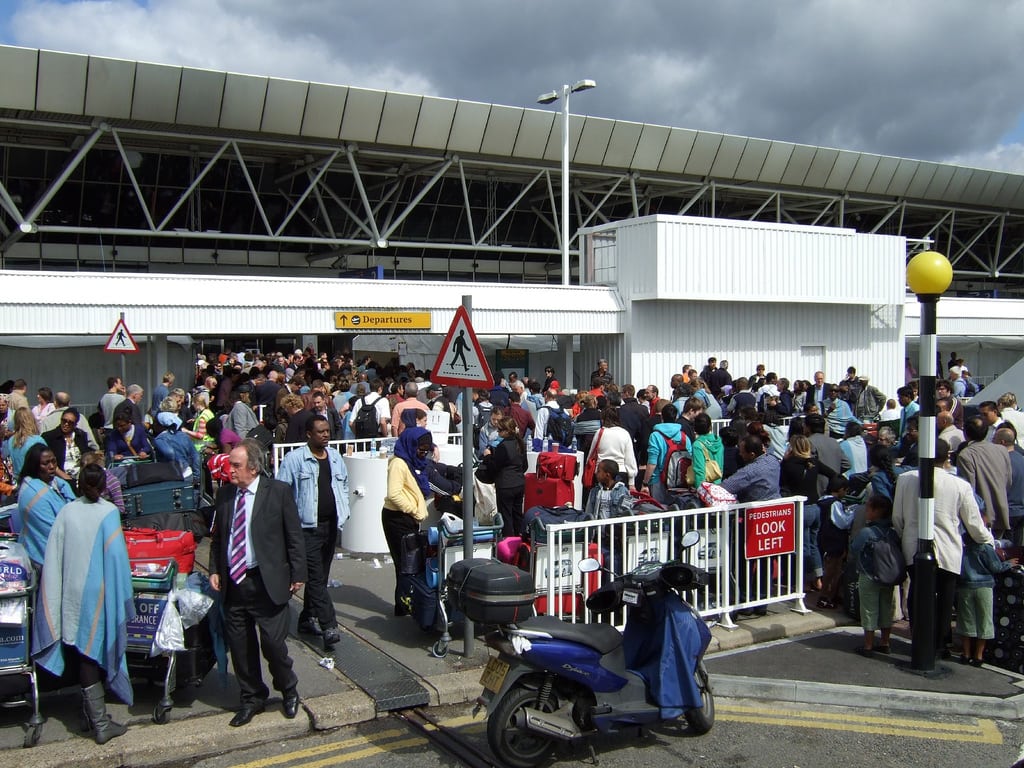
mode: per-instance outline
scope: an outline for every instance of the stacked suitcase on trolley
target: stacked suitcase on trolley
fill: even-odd
[[[993,621],[996,636],[985,644],[984,662],[1018,673],[1024,673],[1024,573],[1016,569],[994,576],[995,582],[993,593]],[[1004,553],[1000,552],[1001,547],[996,550],[1005,558],[1020,557],[1021,548],[1010,548]]]
[[[162,679],[163,695],[154,708],[152,720],[160,725],[166,723],[173,705],[172,695],[179,685],[199,685],[215,662],[209,615],[186,627],[179,606],[184,599],[207,605],[213,601],[189,593],[184,584],[194,565],[196,545],[191,531],[140,529],[125,528],[125,537],[131,566],[136,615],[127,625],[128,667],[133,675],[155,682],[158,677]],[[214,614],[218,609],[215,604],[209,611]],[[174,645],[168,642],[169,637],[175,639]]]
[[[24,747],[32,747],[38,743],[44,721],[39,712],[39,689],[37,672],[30,656],[31,647],[30,636],[35,593],[37,585],[34,571],[25,548],[17,542],[12,534],[0,535],[0,695],[3,707],[29,706],[32,712],[26,724]]]
[[[464,558],[463,520],[451,514],[443,514],[438,524],[423,531],[407,535],[403,541],[403,553],[400,568],[401,590],[408,598],[409,611],[416,622],[425,632],[439,627],[438,606],[445,577],[452,565]],[[496,514],[488,526],[474,521],[472,553],[474,558],[490,558],[494,556],[496,543],[500,537],[502,526],[501,516]]]

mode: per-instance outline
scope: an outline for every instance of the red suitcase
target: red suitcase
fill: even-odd
[[[173,558],[178,562],[178,573],[191,574],[194,565],[196,548],[195,538],[191,531],[161,530],[142,528],[126,528],[124,532],[129,559],[133,560]]]
[[[575,492],[572,480],[567,480],[550,477],[540,477],[535,473],[526,473],[525,481],[524,509],[528,510],[532,507],[536,506],[555,507],[567,504],[572,505],[575,501]]]

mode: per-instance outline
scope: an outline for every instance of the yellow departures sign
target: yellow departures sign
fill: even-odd
[[[429,331],[431,327],[431,312],[377,311],[373,312],[365,311],[335,311],[335,327],[339,330],[363,332],[368,331],[386,331],[419,330]]]

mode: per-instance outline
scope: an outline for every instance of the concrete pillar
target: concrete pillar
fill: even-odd
[[[562,354],[562,359],[560,364],[555,368],[560,369],[561,375],[560,381],[563,388],[573,389],[575,385],[574,380],[574,360],[573,335],[560,335],[558,342],[559,348]]]

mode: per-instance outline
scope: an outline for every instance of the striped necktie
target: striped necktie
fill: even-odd
[[[231,535],[229,545],[229,576],[235,584],[240,584],[246,576],[246,515],[245,498],[247,491],[243,490],[239,491],[234,515],[232,520]]]

